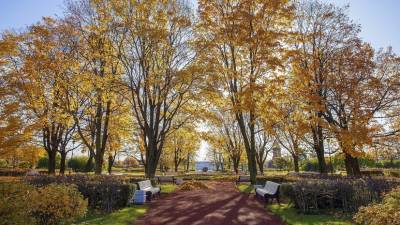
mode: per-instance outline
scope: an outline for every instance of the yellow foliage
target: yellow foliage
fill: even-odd
[[[368,225],[400,225],[400,187],[394,189],[390,192],[385,195],[381,203],[373,203],[367,206],[361,207],[357,213],[354,217],[354,220],[358,223]]]

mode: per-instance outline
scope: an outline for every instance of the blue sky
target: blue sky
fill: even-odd
[[[350,17],[356,22],[362,25],[362,30],[361,37],[366,41],[371,43],[376,48],[380,48],[392,45],[396,53],[400,54],[400,13],[397,12],[400,8],[400,0],[323,0],[327,2],[332,2],[338,5],[344,5],[350,3]],[[0,31],[12,28],[17,29],[21,29],[40,20],[42,16],[48,16],[61,15],[63,11],[63,4],[64,0],[0,0],[1,5],[0,10]]]

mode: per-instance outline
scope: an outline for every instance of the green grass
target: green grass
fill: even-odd
[[[148,207],[144,205],[139,205],[141,206],[135,206],[124,208],[122,209],[109,214],[88,214],[87,216],[76,221],[74,224],[79,225],[126,225],[130,224],[136,220],[140,216],[144,215],[148,208]]]
[[[297,213],[295,209],[287,204],[283,204],[279,205],[277,204],[273,204],[266,207],[275,214],[278,215],[286,222],[290,225],[352,225],[351,217],[347,216],[343,217],[336,217],[332,215],[306,215]]]
[[[178,185],[172,184],[164,184],[160,185],[161,187],[161,194],[166,193],[170,193],[174,191],[175,191],[175,190],[177,186]]]
[[[249,194],[254,192],[253,186],[248,184],[239,184],[236,186],[240,192]]]

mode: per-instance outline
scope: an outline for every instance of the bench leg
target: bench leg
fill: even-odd
[[[265,205],[267,205],[269,201],[269,197],[267,196],[268,195],[264,196]]]
[[[278,205],[280,205],[279,195],[278,194],[276,198]]]

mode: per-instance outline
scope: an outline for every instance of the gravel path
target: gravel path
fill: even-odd
[[[214,189],[210,190],[198,190],[185,192],[181,191],[166,195],[151,202],[149,211],[142,217],[137,220],[133,225],[224,225],[236,225],[240,224],[247,225],[278,225],[285,224],[280,218],[265,210],[262,202],[254,197],[254,194],[251,195],[240,193],[231,182],[211,182],[207,183]],[[223,188],[217,188],[222,186]]]

